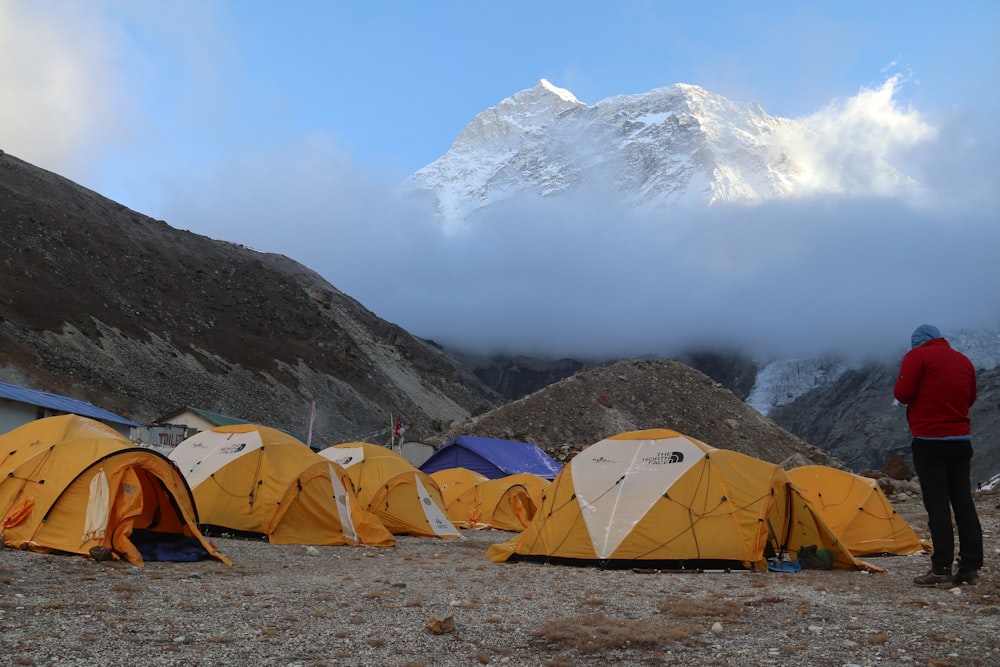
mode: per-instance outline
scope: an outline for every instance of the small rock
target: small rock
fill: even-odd
[[[814,633],[819,634],[823,632],[823,628],[820,626],[815,625],[811,625],[807,627],[809,631]]]
[[[723,627],[721,623],[721,622],[716,621],[711,627],[711,632],[717,634],[721,633],[723,631]]]
[[[440,619],[435,615],[432,614],[426,626],[435,634],[442,634],[454,632],[455,626],[454,617],[450,616]]]
[[[915,474],[911,467],[900,457],[896,456],[889,459],[883,466],[880,471],[892,479],[897,480],[908,480],[914,477]]]
[[[90,556],[97,562],[114,561],[114,554],[111,550],[101,546],[94,546],[89,551]]]

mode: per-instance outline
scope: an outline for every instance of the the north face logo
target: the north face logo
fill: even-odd
[[[652,465],[658,465],[679,463],[684,460],[683,452],[675,451],[673,452],[661,452],[653,456],[643,458],[643,462]]]
[[[238,444],[232,445],[225,447],[219,449],[220,453],[228,455],[231,454],[235,454],[240,452],[246,447],[246,443],[240,443]]]

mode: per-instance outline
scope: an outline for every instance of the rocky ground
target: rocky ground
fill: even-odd
[[[917,589],[910,581],[929,567],[927,555],[869,559],[888,571],[880,575],[853,571],[653,573],[522,563],[491,563],[484,554],[490,544],[511,538],[514,534],[490,531],[466,532],[461,540],[400,537],[394,548],[276,546],[254,541],[220,538],[214,541],[234,563],[149,563],[143,568],[73,556],[43,555],[0,548],[0,662],[12,665],[199,665],[404,666],[533,665],[555,667],[611,665],[880,665],[984,666],[1000,664],[1000,495],[977,498],[986,537],[987,564],[977,587]],[[918,499],[896,502],[896,508],[924,536],[926,518]]]

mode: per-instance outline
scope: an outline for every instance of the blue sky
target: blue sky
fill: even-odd
[[[974,2],[712,2],[421,2],[273,1],[0,0],[0,148],[178,228],[286,254],[305,263],[382,316],[424,336],[475,339],[511,320],[540,322],[552,304],[531,299],[497,273],[453,300],[440,296],[450,283],[427,267],[420,269],[426,287],[404,302],[398,274],[381,268],[410,266],[421,258],[445,265],[458,253],[425,222],[416,222],[385,204],[384,194],[403,177],[438,158],[476,114],[545,77],[587,103],[684,81],[734,99],[759,102],[771,115],[800,118],[833,108],[898,76],[892,114],[914,113],[940,137],[919,163],[940,192],[938,209],[907,220],[904,211],[883,227],[858,225],[856,243],[838,243],[845,254],[824,260],[826,280],[816,278],[812,296],[789,293],[786,311],[769,313],[781,331],[794,328],[799,342],[816,332],[799,324],[795,313],[815,306],[818,331],[880,329],[859,346],[884,346],[894,337],[904,341],[912,325],[937,316],[943,328],[996,322],[997,312],[957,311],[952,303],[963,288],[957,282],[928,308],[924,292],[910,291],[883,329],[872,321],[884,312],[869,294],[846,294],[834,276],[850,273],[859,245],[906,257],[901,240],[916,220],[933,227],[954,216],[944,202],[971,202],[974,217],[996,220],[993,191],[1000,98],[1000,3]],[[593,306],[572,288],[581,282],[568,266],[562,275],[534,275],[566,304],[562,317]],[[762,294],[783,289],[776,276],[763,269],[758,282],[716,294],[718,305],[745,303],[747,290]],[[731,331],[751,315],[740,308],[730,320],[712,318],[693,304],[683,304],[687,315]],[[986,223],[956,240],[954,252],[995,241]],[[503,303],[523,303],[515,317],[488,316],[490,296],[499,292]],[[456,310],[483,324],[463,334],[444,324]],[[530,347],[539,341],[513,328],[491,339]],[[856,283],[904,282],[900,277],[865,269]],[[547,339],[567,335],[556,321],[541,323]],[[586,238],[600,220],[581,220],[576,232]],[[462,253],[475,253],[480,246],[466,238]],[[637,302],[671,295],[639,292]],[[834,233],[817,221],[817,239]],[[832,334],[815,338],[818,347],[838,338]],[[630,315],[609,305],[607,317]],[[761,326],[757,339],[778,335]],[[577,330],[594,323],[573,317]],[[330,244],[328,252],[317,251],[317,239]]]

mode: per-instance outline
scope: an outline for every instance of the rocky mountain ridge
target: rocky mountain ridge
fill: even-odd
[[[878,470],[894,459],[910,464],[909,436],[904,407],[893,402],[892,391],[898,367],[886,362],[851,363],[831,357],[761,363],[738,353],[701,351],[680,356],[676,361],[721,386],[748,409],[854,471]],[[476,375],[487,381],[501,379],[510,404],[460,424],[462,432],[498,430],[517,440],[530,435],[501,416],[514,405],[531,406],[533,401],[544,401],[547,388],[579,386],[566,381],[604,367],[612,378],[620,364],[660,363],[667,360],[632,360],[596,365],[565,359],[547,362],[540,359],[467,358],[462,359]],[[972,481],[986,484],[1000,472],[1000,369],[992,360],[987,343],[994,334],[963,331],[948,336],[956,348],[968,354],[977,366],[979,397],[971,412],[974,443]],[[676,400],[664,396],[661,382],[671,382],[672,374],[655,381],[634,380],[661,410],[658,414],[645,414],[640,406],[629,405],[639,416],[619,419],[630,428],[647,428],[652,423],[683,431],[690,427],[692,435],[728,448],[729,432],[713,430],[708,423],[689,423],[682,414],[668,409]],[[711,401],[716,406],[708,418],[724,422],[722,403]],[[593,396],[579,395],[572,405],[593,403]],[[532,432],[531,436],[547,442],[548,436]],[[764,395],[770,398],[766,405],[755,405]],[[709,402],[704,395],[694,405]],[[572,422],[561,431],[573,432]],[[739,423],[751,421],[744,416]]]
[[[438,445],[459,434],[501,438],[535,443],[562,461],[566,461],[586,446],[617,433],[654,428],[670,428],[720,448],[729,449],[776,463],[787,463],[791,466],[813,463],[842,465],[818,448],[785,430],[747,405],[720,383],[688,365],[674,359],[627,360],[604,366],[585,369],[490,411],[457,424],[430,441]]]

